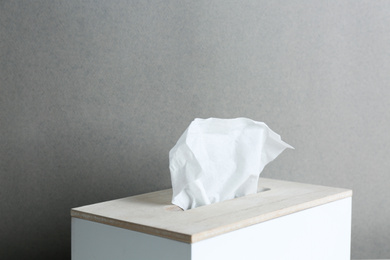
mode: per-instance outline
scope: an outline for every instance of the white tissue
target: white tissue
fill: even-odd
[[[247,118],[225,119],[211,118],[207,119],[195,119],[182,135],[169,154],[169,163],[173,192],[172,203],[185,210],[255,193],[257,192],[258,179],[263,168],[280,154],[285,148],[294,148],[282,141],[280,136],[274,132],[264,122],[257,122]]]

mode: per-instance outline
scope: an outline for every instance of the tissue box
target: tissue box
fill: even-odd
[[[259,179],[259,193],[185,211],[171,204],[172,190],[164,190],[91,205],[72,209],[72,260],[91,259],[98,259],[175,260],[192,260],[283,259],[350,260],[351,224],[351,210],[352,190],[261,178]]]

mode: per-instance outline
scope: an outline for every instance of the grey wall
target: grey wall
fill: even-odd
[[[265,169],[261,176],[353,189],[352,257],[357,258],[390,258],[390,221],[390,180],[388,176],[390,168],[390,1],[307,0],[295,1],[0,1],[0,179],[0,259],[70,259],[70,208],[170,187],[168,152],[194,117],[215,117],[230,118],[242,116],[265,122],[297,150],[287,150]]]

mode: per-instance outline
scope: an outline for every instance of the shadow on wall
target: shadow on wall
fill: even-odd
[[[164,159],[160,154],[168,154],[162,147],[147,146],[143,141],[133,143],[130,138],[114,136],[107,138],[107,132],[97,129],[92,130],[81,129],[78,135],[70,130],[53,127],[43,142],[32,142],[32,140],[18,140],[13,143],[8,143],[8,151],[5,158],[5,172],[14,178],[5,181],[6,187],[2,189],[3,198],[2,205],[2,222],[0,236],[2,242],[0,246],[1,258],[12,259],[70,259],[70,208],[152,191],[170,186],[168,163],[168,158]],[[62,136],[57,133],[69,131],[67,136]]]

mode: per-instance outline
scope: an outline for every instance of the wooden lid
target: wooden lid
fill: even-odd
[[[167,238],[188,243],[192,243],[279,217],[320,205],[352,196],[351,190],[291,182],[270,179],[260,178],[259,183],[259,193],[209,205],[185,211],[176,206],[171,204],[172,190],[170,189],[104,202],[72,209],[71,216],[78,218]]]

